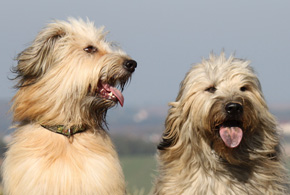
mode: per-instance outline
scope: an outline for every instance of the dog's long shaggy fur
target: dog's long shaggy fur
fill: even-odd
[[[208,59],[193,67],[187,74],[181,85],[179,93],[175,102],[170,103],[171,108],[168,113],[162,141],[158,147],[159,175],[156,180],[154,194],[174,195],[185,194],[216,194],[221,195],[232,194],[288,194],[286,172],[281,159],[281,152],[276,121],[269,111],[263,97],[259,81],[249,65],[249,61],[238,59],[232,56],[227,59],[223,53],[219,56],[211,55]]]
[[[121,93],[116,87],[123,89],[136,67],[136,63],[119,48],[113,48],[111,43],[104,39],[106,34],[102,28],[96,29],[93,22],[73,19],[69,19],[69,22],[61,21],[55,21],[42,30],[30,46],[18,55],[18,64],[14,71],[17,73],[18,83],[18,91],[13,99],[14,122],[17,122],[17,129],[13,136],[13,140],[9,147],[2,169],[4,189],[4,194],[11,195],[54,195],[58,194],[81,195],[97,194],[108,195],[125,193],[125,185],[124,178],[115,149],[108,134],[103,128],[106,124],[105,118],[107,110],[118,103],[123,104],[123,97]],[[59,125],[65,128],[71,128],[82,129],[82,132],[67,137],[44,128]]]

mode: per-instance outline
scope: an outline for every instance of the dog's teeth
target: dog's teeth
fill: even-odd
[[[99,97],[114,101],[116,101],[117,98],[116,97],[114,93],[108,89],[104,88],[98,88],[97,91]]]

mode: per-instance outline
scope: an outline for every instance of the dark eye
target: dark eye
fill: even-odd
[[[244,92],[248,89],[244,86],[240,88],[240,91]]]
[[[206,91],[210,93],[214,93],[217,89],[213,86],[210,87],[205,90]]]
[[[85,48],[84,47],[84,51],[86,51],[88,53],[92,54],[98,51],[99,50],[95,47],[90,45],[91,46],[89,46]]]

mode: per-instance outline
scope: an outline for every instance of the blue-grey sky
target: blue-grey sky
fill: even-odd
[[[284,0],[275,1],[271,0],[245,0],[241,1],[223,0],[189,0],[185,1],[151,0],[142,1],[126,0],[119,1],[89,0],[84,1],[72,0],[51,0],[47,1],[31,0],[10,0],[0,2],[0,21],[1,25],[0,48],[0,98],[11,98],[15,92],[12,88],[14,82],[6,78],[14,76],[10,72],[11,66],[17,63],[12,59],[29,45],[41,28],[50,21],[54,19],[66,20],[69,16],[87,18],[95,22],[96,26],[105,26],[110,33],[108,39],[119,43],[124,50],[138,62],[138,67],[129,86],[124,90],[125,106],[165,105],[176,98],[180,83],[186,73],[194,63],[200,62],[202,57],[207,57],[211,51],[219,53],[224,49],[227,55],[235,52],[237,57],[250,60],[260,79],[265,97],[270,106],[290,107],[290,1]]]

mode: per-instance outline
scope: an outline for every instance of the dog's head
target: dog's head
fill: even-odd
[[[176,102],[171,103],[172,108],[170,109],[166,122],[166,129],[162,141],[159,146],[159,150],[181,146],[180,142],[196,145],[201,148],[204,143],[210,148],[216,151],[217,154],[231,163],[238,163],[245,160],[248,156],[249,150],[261,149],[263,140],[267,133],[274,133],[276,124],[272,116],[269,112],[262,93],[260,83],[258,79],[249,65],[249,61],[238,59],[232,56],[226,59],[223,53],[221,56],[217,56],[211,55],[209,59],[203,61],[192,68],[187,74],[181,85],[179,93]],[[271,132],[266,132],[262,129],[270,129]],[[275,148],[270,145],[269,148]],[[273,144],[277,144],[276,140]]]
[[[101,127],[104,122],[107,109],[119,102],[122,107],[125,100],[121,92],[135,70],[137,63],[119,48],[113,46],[113,44],[105,40],[106,32],[103,32],[103,27],[97,29],[92,22],[73,19],[69,19],[69,22],[61,21],[56,21],[46,26],[37,36],[30,46],[17,56],[18,64],[14,70],[17,75],[19,91],[14,98],[14,104],[13,108],[15,121],[36,121],[43,124],[52,125],[60,124],[65,125],[97,125]]]

